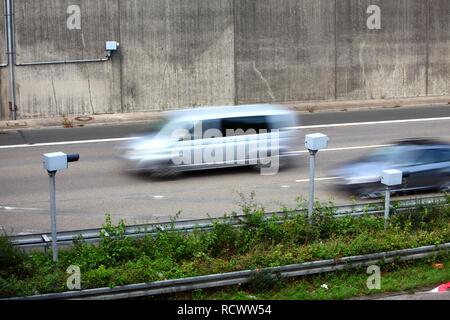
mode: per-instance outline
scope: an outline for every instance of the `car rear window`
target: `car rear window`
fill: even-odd
[[[381,162],[389,164],[401,165],[412,164],[416,163],[417,160],[421,153],[417,150],[412,150],[406,147],[401,147],[396,146],[383,148],[378,149],[366,157],[366,160],[372,162]]]
[[[424,151],[424,152],[418,160],[419,163],[430,163],[443,162],[450,161],[450,149],[432,149]]]
[[[450,161],[450,149],[441,149],[440,152],[441,161],[446,161],[444,162]]]

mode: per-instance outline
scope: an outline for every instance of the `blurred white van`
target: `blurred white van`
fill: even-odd
[[[126,146],[123,156],[135,169],[147,171],[156,176],[170,176],[183,171],[201,170],[226,167],[243,166],[258,166],[263,174],[276,174],[280,168],[287,164],[287,157],[300,148],[299,121],[297,113],[284,107],[270,104],[261,105],[249,105],[199,108],[170,112],[157,131],[150,133],[132,141]]]

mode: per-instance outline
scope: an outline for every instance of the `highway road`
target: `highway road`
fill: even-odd
[[[230,169],[206,171],[201,173],[188,173],[175,180],[157,181],[125,171],[124,165],[118,157],[118,149],[124,142],[120,140],[149,127],[149,123],[140,122],[135,124],[89,126],[82,128],[9,131],[0,135],[0,225],[9,235],[50,231],[48,179],[47,173],[42,168],[41,157],[44,153],[58,151],[81,154],[80,162],[69,165],[71,169],[57,174],[58,230],[93,228],[101,226],[106,212],[112,215],[114,222],[123,217],[128,225],[166,220],[180,211],[180,219],[203,218],[207,215],[218,216],[235,211],[239,212],[239,192],[248,195],[254,191],[256,195],[256,201],[262,204],[269,210],[277,210],[283,205],[293,206],[298,196],[308,197],[308,154],[302,149],[295,158],[296,166],[282,171],[274,176],[261,176],[258,171],[247,169]],[[450,105],[441,106],[385,109],[344,112],[327,112],[302,114],[302,134],[321,132],[331,137],[329,149],[319,153],[316,176],[317,197],[321,200],[332,200],[337,203],[350,203],[348,195],[335,192],[329,170],[342,162],[361,156],[376,147],[394,140],[415,137],[440,137],[450,142]]]

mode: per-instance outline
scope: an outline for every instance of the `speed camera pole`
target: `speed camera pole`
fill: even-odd
[[[310,157],[309,158],[309,189],[309,193],[308,214],[308,218],[310,225],[312,221],[312,217],[314,209],[314,202],[315,196],[314,198],[315,186],[315,165],[317,150],[309,150]]]
[[[57,238],[57,232],[56,209],[56,198],[55,194],[56,190],[55,185],[55,181],[56,171],[49,171],[48,173],[49,177],[50,193],[50,197],[51,219],[51,223],[52,243],[52,247],[53,261],[56,262],[58,261],[58,246],[57,241],[55,241]]]
[[[309,181],[309,195],[308,214],[308,218],[309,224],[312,224],[312,217],[314,210],[314,202],[315,196],[314,198],[315,184],[315,167],[316,155],[319,150],[326,149],[328,145],[328,137],[323,134],[317,133],[315,134],[306,135],[305,140],[305,147],[309,150],[310,158]]]
[[[50,199],[51,222],[52,244],[52,250],[53,262],[56,264],[58,260],[57,227],[56,214],[56,194],[55,182],[56,174],[58,170],[67,170],[69,162],[74,162],[79,160],[79,154],[67,154],[60,152],[56,152],[54,153],[50,153],[44,154],[42,158],[43,162],[44,169],[47,170],[49,177]]]

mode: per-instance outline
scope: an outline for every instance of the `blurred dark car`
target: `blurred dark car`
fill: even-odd
[[[340,178],[337,181],[338,189],[350,192],[362,198],[377,198],[381,196],[385,188],[380,181],[383,170],[392,169],[397,169],[403,172],[403,184],[393,188],[392,192],[411,192],[429,190],[449,191],[450,187],[450,143],[435,140],[425,139],[411,139],[393,143],[389,146],[377,149],[371,153],[356,160],[344,164],[331,173],[335,176]]]

